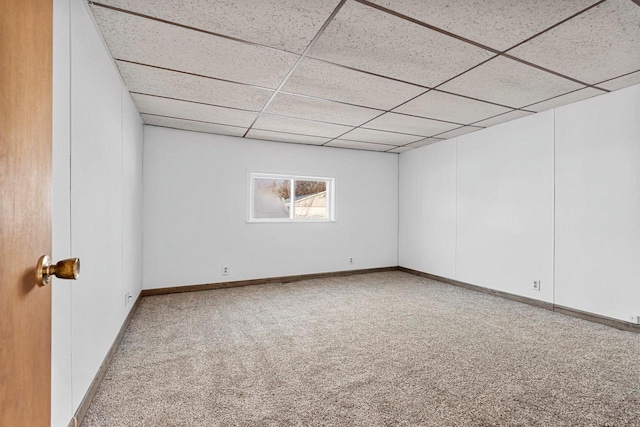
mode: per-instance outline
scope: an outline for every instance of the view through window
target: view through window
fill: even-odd
[[[262,174],[250,174],[250,221],[329,221],[333,220],[333,192],[334,182],[333,178]]]

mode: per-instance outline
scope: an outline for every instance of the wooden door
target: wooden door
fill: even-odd
[[[51,354],[51,288],[36,286],[34,278],[35,266],[40,256],[51,252],[51,220],[50,216],[52,123],[52,0],[0,0],[0,426],[48,426],[50,422]]]

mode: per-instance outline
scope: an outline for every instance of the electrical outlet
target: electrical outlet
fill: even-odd
[[[537,280],[533,282],[533,290],[538,291],[542,290],[541,289],[541,281],[539,280]]]
[[[132,297],[130,293],[131,292],[127,292],[124,297],[124,305],[125,307],[128,306],[132,298]]]
[[[629,321],[634,324],[640,324],[640,315],[635,314],[631,314],[629,317]]]
[[[227,266],[222,266],[222,275],[229,275],[229,267]]]
[[[349,257],[349,264],[352,265],[354,264],[354,259],[353,257]]]

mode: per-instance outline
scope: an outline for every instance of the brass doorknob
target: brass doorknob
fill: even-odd
[[[44,255],[39,258],[36,268],[35,275],[37,286],[45,286],[51,284],[51,276],[55,275],[57,278],[74,280],[78,278],[80,271],[80,262],[79,258],[72,258],[60,261],[53,266],[50,256]]]

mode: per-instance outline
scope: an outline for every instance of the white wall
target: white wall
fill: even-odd
[[[638,160],[640,156],[640,85],[514,121],[400,154],[400,265],[465,282],[627,321],[629,314],[640,312],[640,263],[640,170]],[[533,291],[532,282],[537,279],[542,281],[542,291]],[[456,228],[452,231],[451,207],[454,203]],[[453,191],[456,201],[452,202],[448,191]]]
[[[456,143],[437,143],[412,151],[413,155],[400,157],[400,201],[411,201],[401,205],[399,228],[399,258],[404,267],[445,277],[455,277],[456,227]]]
[[[149,288],[208,283],[390,266],[397,265],[398,156],[391,154],[258,141],[147,126],[145,130],[144,174],[144,287]],[[247,171],[336,177],[336,223],[246,223]],[[221,265],[229,265],[229,276],[221,276]],[[349,266],[348,257],[354,257],[355,263]]]
[[[122,89],[122,222],[122,285],[123,283],[122,294],[130,293],[129,303],[133,303],[142,289],[142,244],[143,186],[143,142],[144,136],[142,120],[128,92]],[[129,310],[130,305],[125,311]]]
[[[640,85],[557,109],[556,116],[556,304],[624,320],[632,313],[640,314]]]
[[[460,137],[452,143],[457,145],[457,213],[456,280],[551,302],[553,298],[553,111],[537,114]],[[541,291],[533,291],[533,280],[542,280]]]
[[[142,286],[141,270],[142,162],[143,126],[140,118],[95,27],[85,1],[55,0],[54,5],[54,119],[53,172],[53,255],[55,260],[72,256],[81,258],[81,274],[76,282],[54,281],[54,295],[52,303],[52,426],[66,426],[81,402]],[[132,293],[132,299],[125,305],[125,292]]]
[[[54,0],[53,5],[53,85],[52,158],[52,260],[59,260],[71,257],[70,220],[70,137],[71,133],[70,122],[70,44],[69,40],[70,26],[70,0]],[[73,414],[72,399],[71,344],[71,281],[55,280],[52,291],[51,404],[51,426],[66,426]]]

